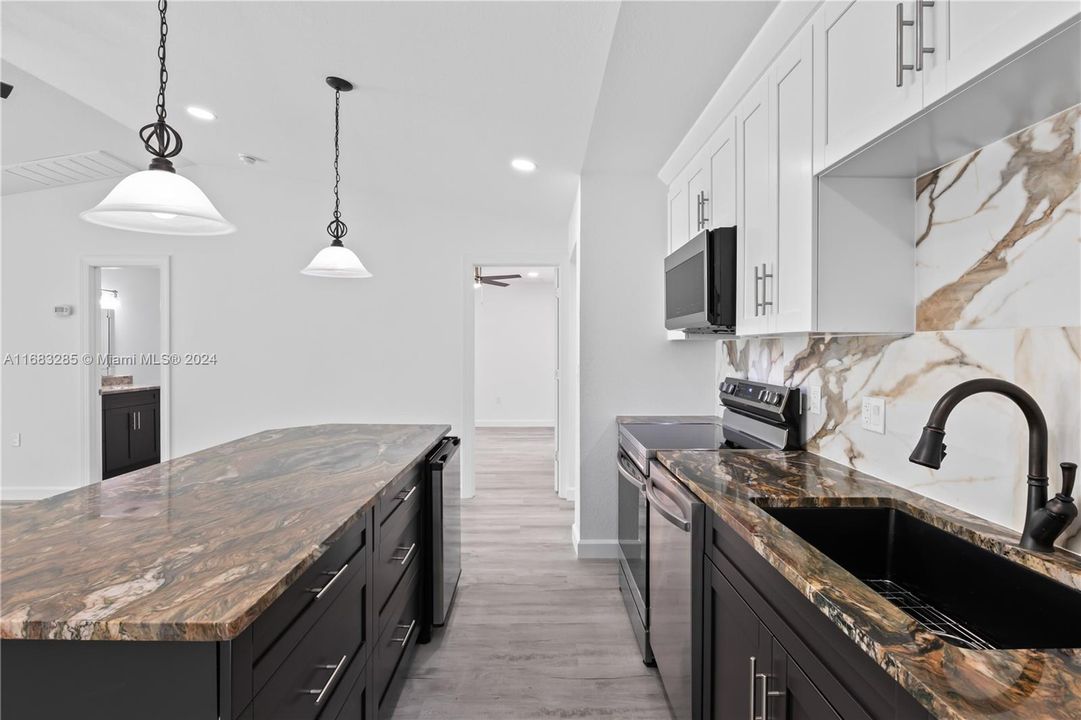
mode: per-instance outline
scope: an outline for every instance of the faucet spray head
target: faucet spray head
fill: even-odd
[[[945,432],[941,429],[930,426],[924,426],[921,436],[909,458],[910,462],[934,469],[940,469],[942,459],[946,456],[946,446],[943,441]]]

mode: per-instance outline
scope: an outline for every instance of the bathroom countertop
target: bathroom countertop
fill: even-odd
[[[104,395],[118,394],[122,393],[160,389],[160,385],[139,385],[131,384],[129,385],[122,385],[104,386],[99,389],[99,394]]]
[[[767,513],[760,506],[807,507],[893,507],[1071,587],[1081,589],[1081,556],[1061,550],[1046,555],[1017,548],[1018,533],[806,451],[728,450],[723,451],[660,451],[657,459],[874,660],[938,719],[974,720],[979,718],[1061,720],[1081,718],[1081,649],[1012,650],[970,650],[945,643]]]
[[[269,430],[43,500],[2,510],[2,607],[0,611],[0,636],[6,639],[215,641],[235,638],[370,508],[388,486],[428,453],[450,429],[444,425],[361,425],[335,424]]]

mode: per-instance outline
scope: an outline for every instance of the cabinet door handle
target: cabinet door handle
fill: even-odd
[[[702,229],[705,229],[709,223],[709,219],[707,210],[709,200],[704,190],[701,193],[701,221]]]
[[[347,659],[347,655],[343,655],[336,665],[320,665],[316,667],[319,669],[333,669],[331,676],[323,687],[319,689],[310,689],[303,691],[306,693],[316,695],[315,704],[319,705],[334,682]]]
[[[934,47],[927,47],[924,40],[925,34],[925,21],[924,10],[935,6],[934,0],[917,0],[915,19],[916,40],[915,67],[915,71],[922,71],[923,67],[923,54],[932,54],[936,51]]]
[[[136,430],[137,428],[136,421],[137,417],[137,413],[136,412],[132,412],[131,417],[132,426],[132,430]]]
[[[749,720],[760,720],[755,712],[756,700],[756,656],[750,656],[750,673],[749,696]]]
[[[903,28],[914,25],[914,21],[910,20],[904,20],[903,15],[903,3],[899,2],[896,6],[896,87],[903,87],[903,71],[915,69],[913,65],[904,64],[903,59]]]
[[[397,549],[400,551],[405,551],[404,556],[400,557],[392,556],[391,560],[399,560],[401,565],[405,566],[416,549],[417,545],[414,541],[410,546],[406,547],[399,546]]]
[[[416,490],[418,486],[415,485],[409,489],[408,492],[399,493],[399,500],[403,503],[409,500]]]
[[[761,303],[759,299],[759,269],[757,265],[754,268],[754,299],[755,305],[754,314],[757,318],[759,314],[759,308],[761,307]]]
[[[345,563],[338,571],[334,573],[332,578],[322,587],[318,588],[311,588],[307,591],[317,594],[315,596],[316,600],[320,599],[339,578],[348,567],[348,563]],[[331,574],[329,571],[323,574]]]
[[[137,417],[137,429],[141,430],[141,411],[137,411],[136,415]]]
[[[766,315],[766,308],[774,305],[773,301],[766,299],[769,297],[767,293],[766,283],[767,279],[771,279],[774,277],[773,273],[767,272],[767,263],[762,263],[762,305],[763,315]]]
[[[769,690],[768,686],[770,675],[763,673],[758,673],[756,676],[760,682],[760,687],[761,691],[760,698],[762,713],[756,720],[769,720],[770,717],[768,699],[772,697],[778,697],[786,695],[784,691],[774,690]]]
[[[395,638],[394,640],[400,643],[400,647],[404,648],[408,643],[416,624],[416,620],[412,620],[408,626],[404,625],[396,625],[400,629],[406,629],[406,632],[403,638],[399,641]]]

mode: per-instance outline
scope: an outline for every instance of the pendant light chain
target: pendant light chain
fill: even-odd
[[[168,76],[166,61],[166,42],[169,29],[167,19],[168,0],[157,0],[160,19],[160,38],[157,53],[159,64],[159,87],[155,109],[158,120],[141,128],[139,133],[145,148],[154,157],[149,168],[173,172],[173,166],[169,159],[179,154],[183,146],[183,142],[178,132],[166,123],[166,91]]]
[[[341,245],[341,238],[345,236],[348,230],[346,224],[341,220],[339,188],[340,180],[339,162],[340,154],[340,90],[335,89],[335,118],[334,141],[334,172],[335,176],[334,189],[334,204],[333,219],[327,227],[327,231],[334,240],[332,245]]]
[[[159,0],[158,7],[160,15],[160,41],[158,49],[158,56],[160,64],[159,79],[159,89],[157,99],[156,111],[158,118],[158,122],[164,124],[167,116],[165,101],[166,86],[168,81],[168,72],[166,64],[166,41],[168,32],[167,13],[167,0]]]

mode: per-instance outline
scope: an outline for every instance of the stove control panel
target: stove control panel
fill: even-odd
[[[799,413],[799,390],[784,386],[776,385],[729,377],[724,380],[719,389],[720,401],[727,407],[736,407],[777,420],[783,420]]]

